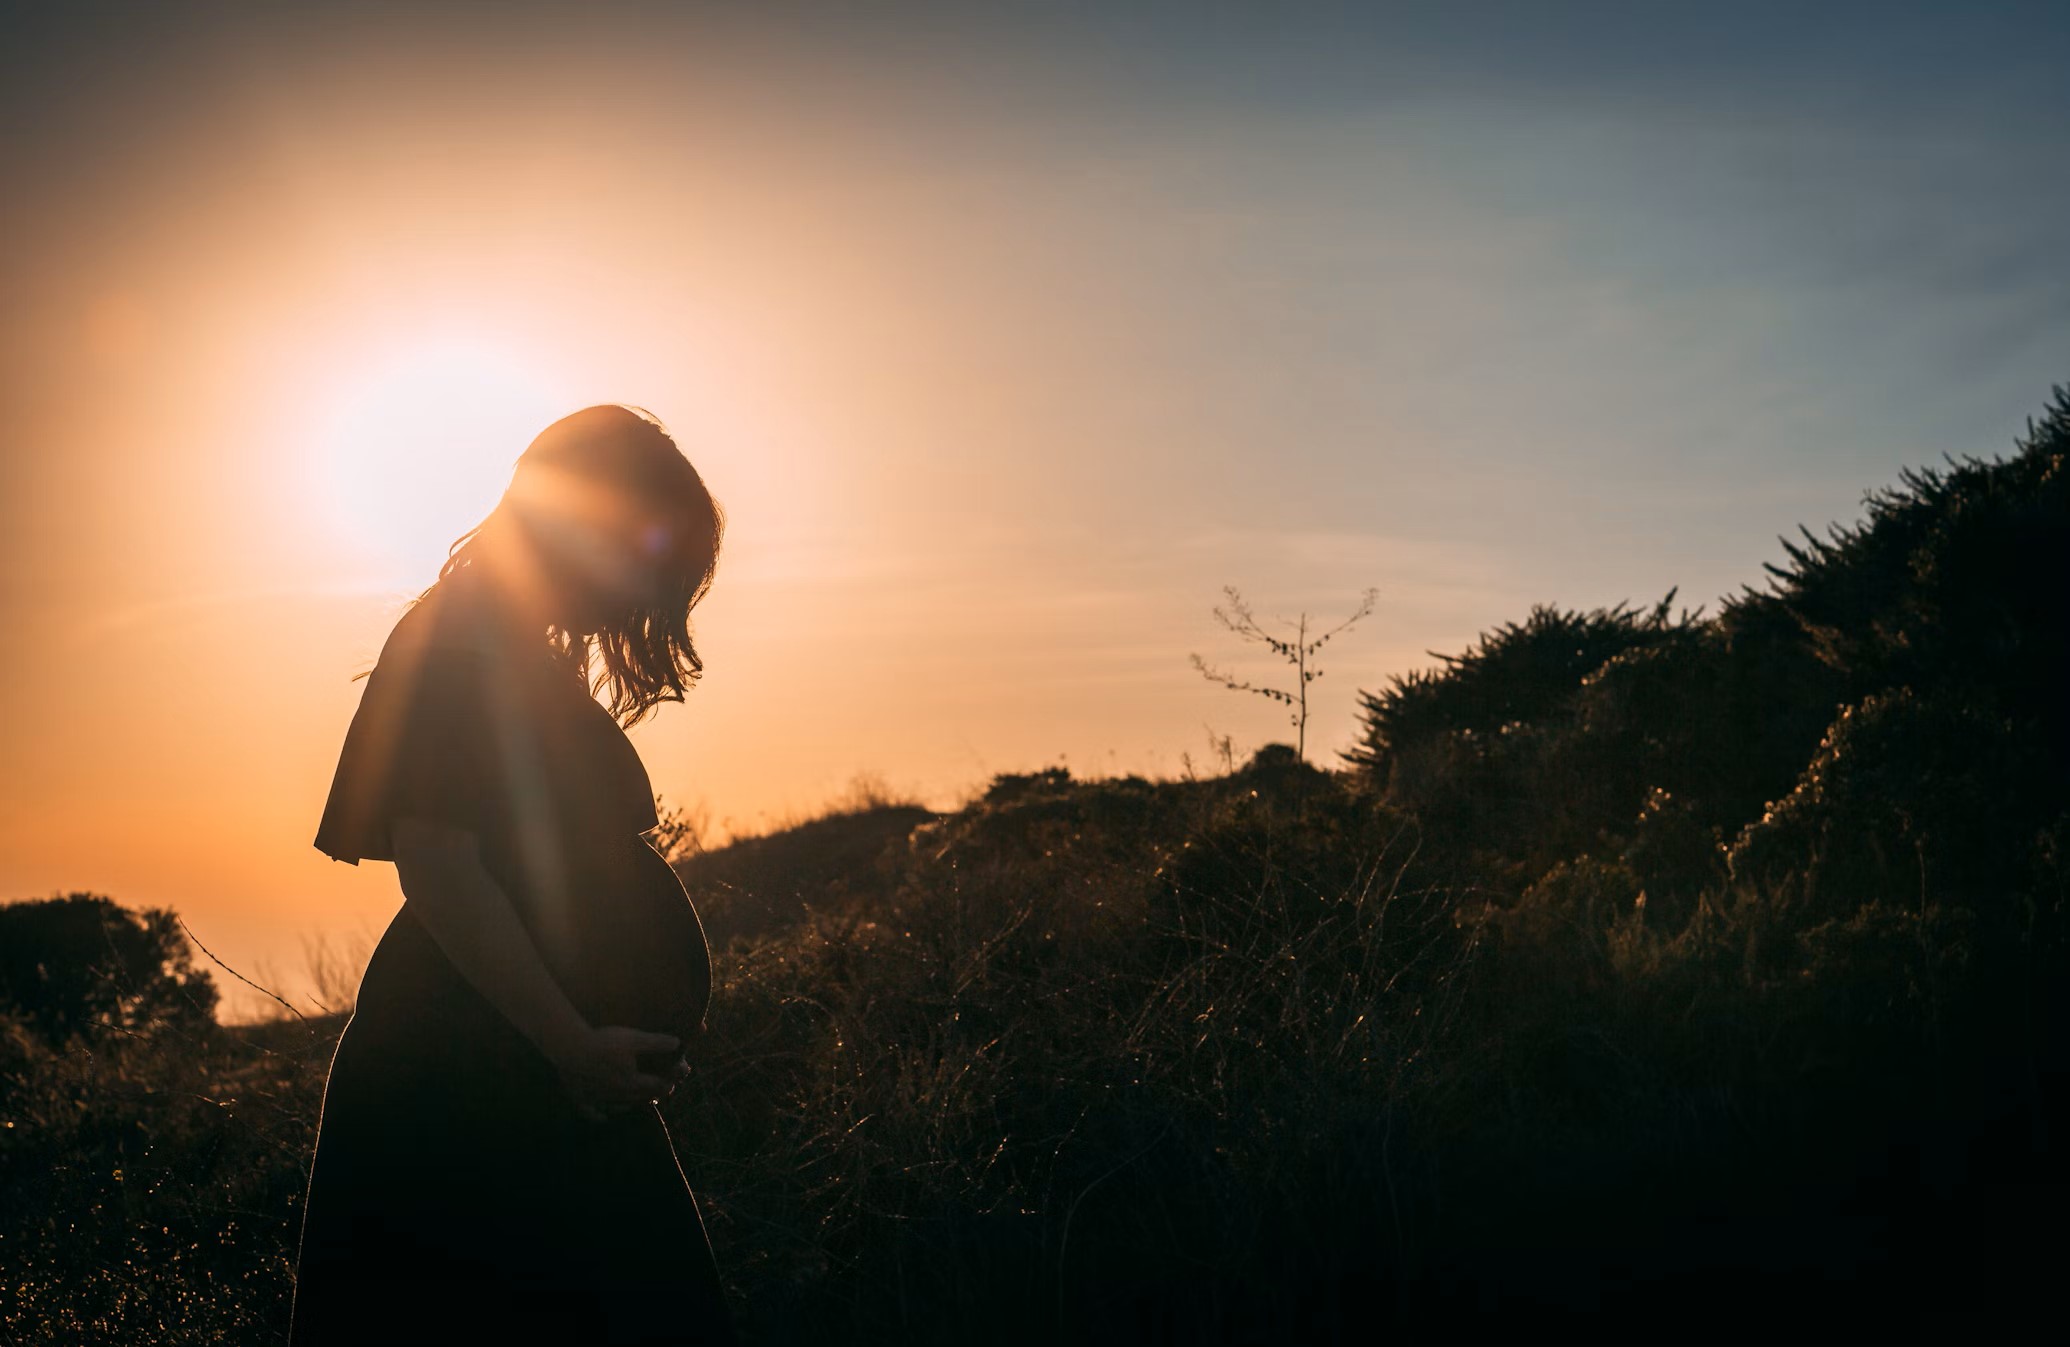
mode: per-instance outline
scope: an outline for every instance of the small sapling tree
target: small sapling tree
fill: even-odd
[[[1243,639],[1263,644],[1292,665],[1297,676],[1295,692],[1256,685],[1209,667],[1198,653],[1190,654],[1191,662],[1204,676],[1233,690],[1250,691],[1281,702],[1291,707],[1290,722],[1297,730],[1296,756],[1305,762],[1305,726],[1308,715],[1307,684],[1322,675],[1322,670],[1311,666],[1314,656],[1330,638],[1370,613],[1379,593],[1376,587],[1365,589],[1358,609],[1335,627],[1312,638],[1308,636],[1309,615],[1304,611],[1296,621],[1279,620],[1295,628],[1293,640],[1282,639],[1264,631],[1235,587],[1224,586],[1229,608],[1216,607],[1212,613],[1222,624]]]

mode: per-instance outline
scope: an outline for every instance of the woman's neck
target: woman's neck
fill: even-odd
[[[478,605],[486,616],[512,633],[543,639],[550,628],[570,629],[564,611],[568,606],[536,565],[515,564],[498,550],[486,549],[449,577],[470,606]]]

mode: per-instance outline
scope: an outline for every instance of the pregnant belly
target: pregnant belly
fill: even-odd
[[[620,1025],[671,1034],[687,1041],[701,1032],[711,993],[709,950],[703,929],[682,883],[665,860],[637,835],[627,835],[588,847],[570,864],[566,900],[547,904],[535,895],[519,901],[520,913],[553,974],[578,1010],[595,1026]]]

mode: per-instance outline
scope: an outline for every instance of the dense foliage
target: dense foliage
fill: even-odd
[[[2070,802],[2064,716],[2070,397],[2061,393],[2012,458],[1908,474],[1854,526],[1788,546],[1768,585],[1701,612],[1545,609],[1367,697],[1367,735],[1342,772],[1320,772],[1281,749],[1206,781],[1076,780],[1060,769],[998,778],[963,810],[931,817],[885,803],[684,859],[683,874],[729,943],[697,1076],[667,1107],[751,1341],[1368,1341],[1381,1329],[1421,1338],[1817,1338],[2007,1330],[2050,1286],[2061,1167]],[[115,1015],[54,1039],[18,1010],[1,1047],[0,1330],[26,1341],[260,1342],[284,1324],[295,1211],[334,1019],[147,1034]]]
[[[217,995],[210,977],[195,968],[186,938],[171,910],[132,911],[101,895],[76,893],[0,906],[0,1009],[50,1044],[111,1031],[143,1032],[168,1025],[191,1027],[213,1023]]]

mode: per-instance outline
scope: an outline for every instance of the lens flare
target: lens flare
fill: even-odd
[[[399,347],[340,378],[316,411],[313,490],[335,526],[373,562],[408,584],[429,584],[453,539],[485,517],[509,483],[514,462],[534,435],[565,409],[541,371],[490,342],[451,336]]]

